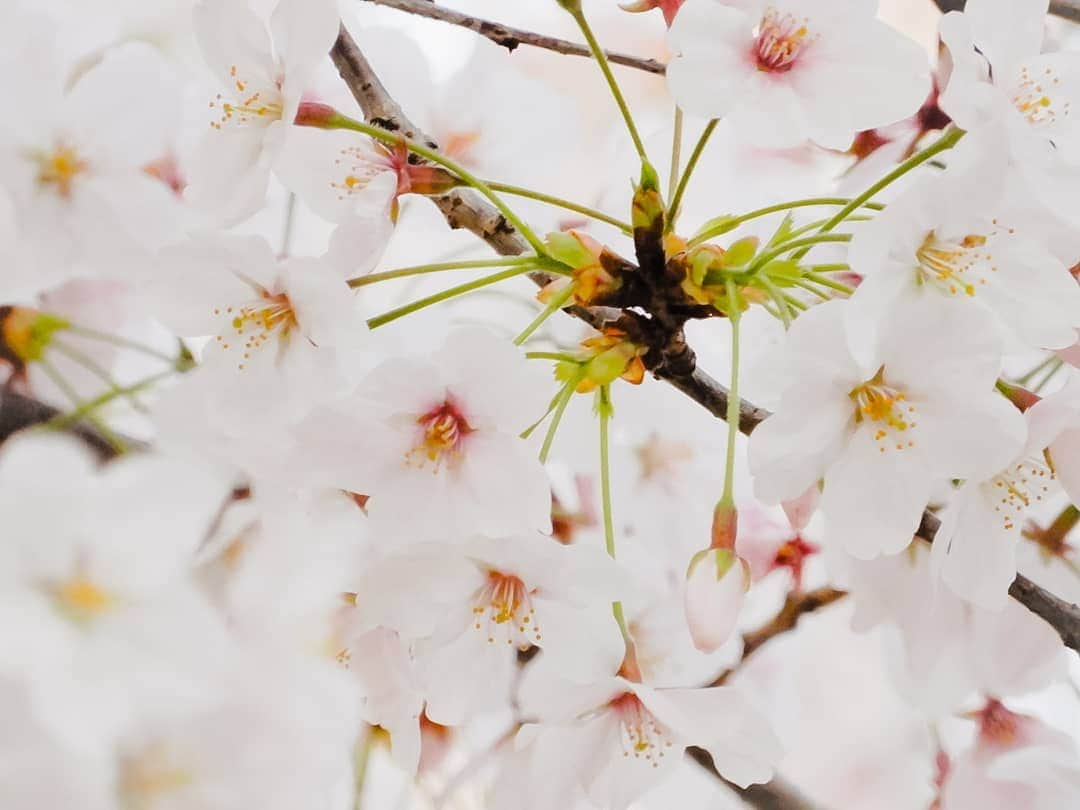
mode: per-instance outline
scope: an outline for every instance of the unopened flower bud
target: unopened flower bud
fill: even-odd
[[[333,107],[320,102],[302,101],[298,107],[294,123],[299,126],[307,126],[326,129],[335,128],[344,117]]]
[[[698,650],[707,653],[715,651],[727,641],[735,627],[745,594],[750,586],[749,565],[731,550],[723,548],[709,548],[694,555],[688,568],[684,600],[685,615],[694,645]]]

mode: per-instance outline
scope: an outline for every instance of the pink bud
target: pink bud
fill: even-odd
[[[336,109],[329,105],[318,102],[308,101],[302,101],[299,105],[294,123],[299,126],[310,126],[320,128],[333,128],[337,121],[342,118]]]
[[[819,489],[816,483],[801,495],[792,500],[783,502],[781,506],[793,530],[797,533],[802,532],[815,512],[819,497]]]
[[[734,630],[743,599],[750,584],[750,573],[748,564],[728,549],[711,548],[698,552],[691,560],[687,574],[684,608],[693,643],[698,650],[708,653],[717,650],[730,636]]]

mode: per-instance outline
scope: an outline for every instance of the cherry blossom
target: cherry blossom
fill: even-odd
[[[1065,267],[1043,244],[1042,235],[1009,218],[1002,201],[1004,188],[994,169],[1007,159],[999,146],[986,144],[969,167],[956,167],[933,179],[915,185],[872,222],[859,231],[851,247],[850,263],[864,278],[856,295],[858,317],[869,322],[880,321],[895,307],[925,296],[941,296],[960,305],[977,304],[992,312],[1012,337],[1037,348],[1062,348],[1075,342],[1075,327],[1080,325],[1080,289]]]
[[[147,46],[132,44],[119,49],[73,81],[64,71],[49,35],[30,26],[25,40],[4,46],[1,94],[20,113],[0,135],[0,189],[11,202],[14,236],[5,249],[12,265],[5,275],[4,295],[17,299],[78,276],[127,277],[148,260],[152,250],[177,235],[168,220],[171,209],[166,190],[142,170],[161,146],[168,119],[161,88],[162,63]],[[13,37],[17,26],[10,21],[3,23]],[[135,97],[145,99],[143,104],[130,103]],[[16,8],[4,14],[20,14]]]
[[[550,671],[542,657],[528,675],[522,687],[521,702],[544,722],[536,726],[526,726],[519,734],[518,744],[528,750],[520,777],[526,786],[566,799],[578,784],[597,806],[622,809],[670,775],[680,762],[683,748],[694,744],[709,751],[720,774],[741,786],[767,780],[781,751],[764,719],[747,699],[732,687],[656,689],[624,674],[616,674],[617,646],[604,645],[608,652],[594,654],[595,669],[592,678],[569,681]]]
[[[856,132],[899,121],[918,110],[930,87],[926,60],[916,45],[874,18],[874,4],[855,2],[751,2],[725,3],[718,0],[687,0],[673,20],[668,40],[674,55],[667,74],[672,93],[685,110],[708,117],[730,117],[746,138],[772,146],[794,146],[808,138],[826,146],[846,149]]]
[[[817,479],[824,478],[823,508],[828,539],[859,559],[900,551],[909,544],[935,482],[1000,468],[1024,439],[1022,416],[992,388],[1000,365],[998,343],[986,328],[983,313],[965,310],[941,320],[929,306],[894,320],[863,360],[854,358],[844,321],[846,303],[823,304],[802,316],[789,333],[788,360],[793,377],[776,413],[755,430],[748,449],[757,495],[768,502],[797,498]],[[998,437],[994,443],[982,441],[987,434]]]
[[[1055,474],[1045,452],[1062,428],[1063,413],[1054,402],[1027,410],[1028,436],[1022,450],[1006,465],[986,477],[975,477],[965,482],[943,514],[941,527],[935,539],[934,556],[941,579],[961,597],[987,609],[999,609],[1006,603],[1009,586],[1016,574],[1016,551],[1026,514],[1052,495],[1055,487]]]
[[[159,272],[144,285],[145,296],[166,324],[185,337],[211,336],[198,371],[187,384],[197,386],[212,402],[216,421],[245,423],[256,408],[264,421],[275,415],[286,419],[302,417],[313,405],[303,397],[316,383],[345,390],[355,357],[367,330],[352,295],[338,269],[329,262],[303,258],[276,259],[266,241],[257,237],[208,237],[162,251]]]
[[[208,102],[213,116],[191,167],[190,198],[230,223],[249,217],[264,202],[269,176],[285,143],[303,94],[308,91],[317,65],[326,55],[337,34],[339,24],[337,4],[332,0],[311,3],[300,0],[279,0],[267,20],[256,13],[245,0],[206,0],[194,8],[194,30],[204,57],[223,89]]]
[[[371,372],[348,399],[320,411],[297,429],[300,437],[322,467],[319,477],[324,483],[371,497],[366,507],[374,530],[408,542],[448,538],[462,539],[476,533],[498,536],[533,530],[550,532],[550,490],[542,466],[518,434],[537,418],[536,404],[549,396],[542,372],[523,358],[510,344],[479,328],[455,331],[430,358],[408,357],[385,362]]]
[[[1048,3],[1044,0],[1020,4],[981,0],[968,4],[963,12],[950,12],[941,22],[941,38],[948,47],[953,64],[952,75],[941,97],[941,106],[963,129],[1000,128],[1007,140],[1010,163],[1026,180],[1030,191],[1052,210],[1074,218],[1075,188],[1078,166],[1075,155],[1077,118],[1072,114],[1073,104],[1080,96],[1080,59],[1068,52],[1041,54],[1044,23]]]

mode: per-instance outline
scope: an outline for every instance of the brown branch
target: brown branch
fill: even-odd
[[[742,799],[746,804],[759,810],[821,810],[820,806],[810,801],[795,788],[780,777],[775,777],[767,783],[763,784],[750,785],[744,788],[725,779],[717,770],[711,756],[706,750],[696,747],[689,747],[686,752],[695,762],[722,782]]]
[[[445,22],[468,29],[511,51],[523,44],[563,54],[591,58],[591,53],[585,45],[513,27],[471,16],[454,10],[441,7],[428,0],[365,0],[376,5],[388,7],[418,16]],[[605,51],[610,62],[661,76],[666,70],[666,66],[658,61],[615,52]]]
[[[47,423],[54,418],[63,415],[62,411],[28,396],[9,390],[0,391],[0,443],[19,431]],[[81,422],[66,427],[65,431],[81,439],[104,461],[117,455],[117,451],[112,444],[90,425]],[[134,440],[125,440],[125,444],[142,445]]]
[[[1050,13],[1074,22],[1080,22],[1080,3],[1075,0],[1055,0],[1050,3]],[[936,5],[944,13],[951,11],[962,11],[965,5],[965,0],[935,0]]]

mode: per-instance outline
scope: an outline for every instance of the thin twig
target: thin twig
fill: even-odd
[[[1050,3],[1049,13],[1074,22],[1080,22],[1080,3],[1075,0],[1056,0]],[[965,0],[935,0],[937,6],[944,13],[951,11],[962,11],[965,5]]]
[[[523,44],[567,55],[591,57],[589,48],[585,45],[493,22],[439,6],[429,0],[365,0],[374,4],[391,8],[415,15],[445,22],[468,29],[511,51]],[[659,61],[616,52],[604,51],[610,62],[661,76],[666,70],[666,66]]]

